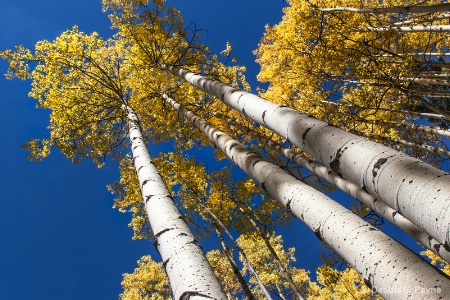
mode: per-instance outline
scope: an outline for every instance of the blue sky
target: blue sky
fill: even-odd
[[[0,185],[0,299],[115,299],[121,291],[120,283],[124,272],[132,272],[139,257],[150,253],[157,260],[158,255],[149,241],[131,241],[132,231],[127,226],[130,217],[112,209],[113,197],[104,186],[118,179],[119,174],[116,163],[108,162],[104,168],[98,170],[94,163],[87,161],[74,165],[56,150],[41,163],[33,163],[26,160],[27,152],[19,147],[30,138],[47,137],[48,112],[34,109],[34,100],[27,97],[31,82],[8,81],[0,77]],[[264,32],[264,24],[276,24],[281,18],[284,2],[280,0],[211,1],[201,0],[193,1],[171,0],[167,2],[180,9],[187,24],[191,20],[196,23],[197,28],[205,29],[203,36],[216,53],[225,48],[226,41],[231,42],[240,63],[247,66],[247,77],[253,88],[257,85],[255,77],[259,70],[252,53]],[[103,38],[111,35],[109,19],[101,10],[101,0],[62,1],[0,0],[0,49],[10,48],[19,43],[31,48],[38,40],[47,39],[52,40],[62,32],[76,24],[84,32],[98,31]],[[295,223],[282,231],[288,247],[297,247],[297,265],[304,268],[312,268],[320,262],[317,251],[321,248],[316,238],[303,224]],[[0,60],[0,73],[5,73],[8,64]],[[150,149],[153,156],[159,152],[160,147]]]

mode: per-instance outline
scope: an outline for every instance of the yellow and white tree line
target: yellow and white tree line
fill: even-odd
[[[197,214],[212,224],[223,224],[222,229],[215,227],[218,234],[228,226],[240,233],[239,257],[250,256],[242,272],[254,269],[258,275],[253,276],[245,292],[249,298],[270,298],[271,293],[283,299],[293,293],[297,299],[326,299],[347,293],[355,297],[374,297],[373,290],[387,299],[430,299],[450,296],[450,279],[426,261],[315,188],[288,173],[273,159],[271,163],[230,136],[241,135],[245,144],[257,139],[267,149],[276,151],[347,192],[409,234],[440,257],[433,257],[433,262],[450,260],[450,174],[417,158],[361,137],[404,140],[402,129],[419,132],[436,144],[438,135],[448,136],[448,130],[407,123],[409,116],[440,114],[445,119],[450,113],[435,100],[431,101],[416,94],[426,88],[447,96],[448,82],[442,75],[448,71],[445,59],[448,36],[443,30],[433,31],[433,25],[444,29],[448,5],[426,0],[426,5],[401,8],[400,1],[383,2],[365,1],[361,9],[355,1],[328,1],[319,3],[291,0],[281,23],[267,31],[256,54],[262,67],[260,79],[271,82],[262,97],[249,93],[242,67],[227,67],[185,29],[181,14],[173,8],[165,9],[162,0],[150,9],[145,1],[104,1],[105,8],[116,9],[111,18],[118,31],[114,39],[103,41],[97,34],[85,35],[75,27],[51,42],[39,41],[34,52],[22,47],[0,52],[1,57],[10,61],[9,77],[32,79],[31,96],[37,99],[40,107],[51,109],[49,139],[28,143],[32,158],[39,160],[48,155],[53,145],[74,161],[89,157],[101,166],[107,154],[121,161],[122,181],[110,189],[119,193],[115,206],[134,213],[132,224],[137,238],[151,236],[160,255],[175,299],[231,299],[242,290],[242,274],[237,281],[221,274],[233,260],[218,252],[204,253],[184,219]],[[259,228],[255,222],[274,227],[271,220],[275,214],[291,214],[305,223],[319,238],[330,246],[352,267],[342,272],[324,266],[318,279],[321,286],[311,282],[306,272],[293,268],[280,239],[270,234],[252,237],[251,231]],[[254,181],[241,181],[235,189],[223,170],[220,185],[201,166],[172,154],[160,160],[150,158],[147,142],[171,139],[179,151],[198,145],[213,144]],[[134,274],[124,276],[124,299],[163,299],[168,283],[151,258],[143,258]],[[252,127],[293,144],[297,150],[284,148],[256,132]],[[256,207],[248,204],[257,193],[255,183],[265,192]],[[174,193],[184,198],[178,208],[173,199]],[[257,261],[266,255],[272,269]],[[432,111],[415,111],[420,102]],[[424,60],[425,53],[438,53],[429,60]],[[130,156],[137,176],[130,174]],[[123,155],[129,145],[133,156]],[[142,233],[148,223],[152,233]],[[144,278],[155,286],[145,287]],[[199,130],[190,130],[189,121]],[[362,107],[371,109],[353,111]]]

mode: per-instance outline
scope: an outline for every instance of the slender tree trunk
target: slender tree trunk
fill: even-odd
[[[247,283],[244,278],[240,272],[240,271],[235,260],[234,259],[230,250],[227,246],[224,239],[222,234],[219,229],[217,225],[216,227],[214,220],[213,222],[215,231],[220,241],[223,251],[233,270],[233,272],[238,280],[248,300],[255,300]]]
[[[415,142],[410,142],[403,139],[392,138],[386,137],[380,135],[361,132],[353,130],[352,132],[358,135],[373,139],[374,138],[380,139],[389,142],[393,142],[402,145],[425,151],[437,155],[441,155],[445,156],[450,157],[450,151],[446,150],[436,147],[428,145],[413,143]]]
[[[286,298],[283,293],[279,285],[277,284],[275,284],[278,292],[279,297],[283,300],[286,300]]]
[[[226,105],[237,110],[261,125],[272,130],[350,181],[381,199],[398,212],[442,243],[450,247],[450,174],[435,168],[417,159],[408,156],[383,145],[375,143],[347,132],[287,107],[280,106],[254,95],[229,86],[219,81],[204,78],[191,72],[173,67],[161,66],[165,69],[204,91],[222,100]]]
[[[388,122],[377,120],[370,120],[358,119],[359,122],[363,122],[367,124],[382,125],[391,128],[403,129],[411,133],[417,132],[421,132],[431,134],[438,137],[439,136],[443,136],[450,137],[450,131],[438,128],[430,127],[432,126],[427,126],[411,124],[398,123],[392,122]]]
[[[162,258],[164,267],[169,279],[175,300],[190,299],[227,299],[220,284],[206,259],[202,249],[197,242],[184,221],[163,181],[151,159],[149,152],[143,139],[138,118],[130,107],[123,107],[128,117],[131,146],[135,168],[138,176],[142,194],[145,203],[149,221],[155,237],[155,245]]]
[[[442,78],[438,79],[434,78],[411,77],[399,77],[398,80],[402,82],[412,82],[423,85],[433,85],[446,86],[450,86],[450,82],[448,78]],[[430,93],[434,92],[436,91],[430,91]],[[450,94],[450,91],[446,93]]]
[[[318,191],[299,181],[292,176],[287,174],[278,166],[268,163],[236,141],[190,111],[180,105],[174,100],[164,95],[165,100],[189,120],[237,165],[268,192],[278,201],[313,230],[317,237],[330,245],[351,265],[360,273],[369,287],[376,288],[381,295],[390,299],[410,299],[450,297],[450,279],[437,270],[414,253],[369,224],[342,206]],[[430,287],[440,288],[440,294],[433,295],[425,294],[413,288],[410,292],[394,294],[390,293],[392,289],[401,291],[406,287]]]
[[[242,248],[239,245],[230,232],[226,227],[215,214],[202,203],[203,202],[198,201],[199,205],[201,205],[204,210],[205,208],[205,210],[215,223],[219,225],[222,229],[228,236],[240,253],[241,253],[245,263],[251,274],[253,275],[266,299],[272,300],[272,299],[264,285],[256,272],[256,271],[251,264]]]
[[[379,107],[368,107],[360,106],[355,104],[343,103],[342,102],[338,103],[330,101],[325,100],[321,100],[320,102],[326,104],[328,104],[336,106],[344,106],[352,108],[358,108],[362,110],[374,110],[387,111],[395,113],[400,113],[408,115],[416,116],[421,117],[432,118],[441,119],[445,118],[444,116],[440,114],[426,113],[421,113],[412,111],[402,110],[395,110],[387,108]]]
[[[425,6],[403,6],[397,7],[375,8],[362,8],[346,7],[324,8],[316,8],[319,10],[325,12],[342,11],[346,11],[360,13],[382,14],[395,13],[407,14],[408,13],[429,13],[442,12],[446,12],[450,10],[450,3],[441,3],[441,4]]]
[[[361,29],[355,30],[358,31],[363,32],[370,31],[379,32],[388,31],[392,30],[402,32],[446,32],[450,31],[450,25],[435,25],[423,26],[419,26],[415,25],[417,26],[403,26],[381,27],[368,27]]]
[[[229,120],[232,125],[245,134],[247,134],[254,138],[261,144],[293,161],[299,165],[305,167],[314,174],[325,180],[331,184],[337,187],[342,191],[353,197],[367,207],[376,212],[427,248],[450,263],[450,249],[436,240],[423,230],[408,220],[399,213],[390,207],[384,202],[369,194],[355,184],[347,180],[332,170],[298,153],[291,149],[284,147],[277,143],[248,128]]]
[[[270,242],[267,237],[261,230],[256,223],[253,218],[246,213],[242,208],[243,207],[239,207],[239,209],[249,220],[252,225],[252,226],[263,240],[265,242],[266,246],[271,254],[280,272],[284,278],[289,284],[291,290],[295,296],[296,299],[301,300],[305,300],[305,299],[302,295],[293,281],[289,273],[283,265],[275,250],[270,243]]]

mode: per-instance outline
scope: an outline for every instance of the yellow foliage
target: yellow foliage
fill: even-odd
[[[450,263],[447,262],[431,251],[430,250],[426,250],[421,252],[421,255],[428,257],[430,260],[431,258],[431,263],[437,267],[441,270],[446,274],[450,276]]]
[[[318,268],[317,271],[317,278],[318,282],[322,288],[317,286],[313,288],[314,293],[311,293],[308,299],[338,299],[342,300],[359,299],[384,299],[381,297],[373,293],[370,288],[367,287],[363,280],[353,268],[349,267],[342,271],[337,270],[325,265]]]
[[[144,202],[142,197],[136,172],[131,159],[126,155],[120,162],[119,166],[120,172],[120,181],[119,181],[107,186],[108,189],[111,193],[116,195],[114,202],[113,208],[116,208],[123,213],[132,212],[131,222],[127,225],[133,229],[133,235],[132,239],[151,239],[153,238],[148,220]]]
[[[169,282],[166,274],[162,267],[162,263],[155,263],[150,256],[143,256],[138,262],[138,267],[130,274],[124,274],[122,282],[123,293],[119,295],[120,299],[125,300],[163,300],[170,299],[171,295]]]
[[[289,289],[289,285],[283,277],[281,271],[275,262],[275,260],[263,239],[256,232],[246,232],[237,239],[238,244],[242,248],[248,259],[266,288],[270,290],[277,290],[277,286],[280,288]],[[309,275],[307,271],[293,267],[292,264],[295,260],[295,248],[289,248],[286,252],[284,249],[282,236],[269,235],[268,237],[270,244],[275,251],[279,260],[283,266],[289,273],[296,286],[305,294],[310,283]],[[250,282],[253,286],[254,293],[258,295],[261,293],[256,285],[256,279],[251,277]],[[243,271],[247,273],[248,269],[244,263]],[[240,253],[240,259],[243,263],[243,257]]]
[[[241,291],[241,287],[233,272],[233,270],[226,256],[217,250],[211,250],[206,255],[207,259],[213,269],[215,274],[221,283],[224,290],[227,294],[231,295],[235,295]],[[238,298],[233,297],[234,300]]]
[[[401,124],[409,122],[411,117],[397,111],[404,109],[415,110],[417,99],[410,96],[422,91],[437,88],[412,83],[411,79],[432,68],[437,58],[433,57],[417,58],[416,52],[428,52],[447,53],[450,40],[449,32],[400,32],[393,30],[378,32],[367,30],[372,27],[386,28],[393,27],[395,22],[411,22],[415,25],[444,24],[444,19],[428,20],[433,17],[428,14],[365,14],[346,11],[322,12],[321,8],[347,7],[370,8],[414,5],[414,1],[364,1],[332,0],[310,1],[288,0],[289,6],[284,9],[284,15],[280,23],[272,27],[266,27],[266,31],[255,53],[261,68],[258,79],[263,82],[269,82],[271,86],[261,95],[273,102],[288,106],[344,129],[381,142],[383,138],[404,138],[407,133],[394,126],[386,123]],[[441,3],[437,0],[421,2],[421,6]],[[420,157],[425,157],[425,153],[416,153]],[[374,120],[385,123],[374,124]],[[436,138],[429,136],[431,142]]]

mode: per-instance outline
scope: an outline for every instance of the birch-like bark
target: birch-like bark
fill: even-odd
[[[162,258],[164,267],[169,280],[175,300],[190,299],[202,300],[221,299],[227,299],[215,275],[206,258],[202,249],[188,228],[176,206],[156,167],[153,163],[142,135],[138,118],[131,107],[124,106],[123,108],[128,117],[129,133],[134,164],[139,180],[142,195],[151,227],[155,237],[155,245]]]
[[[450,151],[436,147],[428,145],[423,144],[419,144],[401,139],[386,137],[379,135],[361,132],[354,130],[350,131],[355,134],[369,138],[377,138],[383,140],[387,142],[391,142],[410,147],[416,149],[422,150],[436,155],[440,155],[450,157]]]
[[[355,30],[357,31],[364,32],[369,31],[380,32],[393,30],[401,32],[446,32],[450,31],[450,25],[435,25],[421,26],[415,25],[413,26],[403,26],[381,27],[368,27],[361,29]]]
[[[416,77],[412,78],[404,77],[399,77],[398,80],[402,82],[413,82],[418,84],[427,85],[433,85],[446,86],[450,86],[450,82],[448,78],[442,78],[438,79],[434,78],[428,78]]]
[[[228,106],[237,110],[261,125],[275,132],[345,178],[382,200],[405,217],[427,232],[441,243],[450,246],[450,174],[435,168],[419,160],[406,155],[383,145],[372,142],[287,107],[283,107],[251,94],[229,86],[217,80],[208,79],[183,69],[167,66],[160,66],[204,91],[220,99]]]
[[[325,195],[284,172],[281,168],[265,161],[241,144],[182,106],[172,99],[164,95],[165,100],[190,121],[237,165],[265,190],[314,231],[317,237],[327,243],[360,273],[369,287],[376,289],[378,293],[387,299],[442,299],[450,297],[450,279],[414,253],[392,239]],[[434,294],[426,293],[425,287],[439,289],[439,293]],[[392,294],[391,290],[398,291]]]
[[[339,174],[317,162],[310,159],[305,156],[300,154],[289,148],[284,147],[259,133],[246,127],[229,120],[231,124],[243,133],[249,135],[257,140],[261,144],[266,145],[267,148],[272,150],[302,166],[321,178],[340,189],[383,217],[383,218],[391,223],[413,238],[419,243],[448,262],[450,263],[450,249],[436,240],[423,230],[408,220],[399,213],[390,207],[384,202],[366,192],[355,184],[343,178]]]
[[[412,13],[427,13],[446,12],[450,10],[450,3],[442,3],[441,4],[425,6],[405,6],[397,7],[375,8],[362,8],[346,7],[324,8],[316,8],[322,12],[345,11],[360,13],[382,14],[393,13],[399,13],[403,14]]]
[[[394,128],[406,130],[411,133],[417,132],[421,132],[431,134],[437,137],[439,136],[443,136],[450,137],[450,131],[448,130],[427,126],[411,124],[398,123],[392,122],[388,122],[377,120],[367,120],[359,119],[358,122],[363,122],[367,124],[382,125],[390,128]]]
[[[421,113],[412,111],[404,110],[396,110],[388,108],[380,107],[366,107],[354,104],[345,103],[339,102],[340,103],[325,100],[321,100],[320,103],[328,104],[336,106],[344,106],[352,108],[358,108],[362,110],[376,110],[387,111],[395,113],[400,113],[408,115],[416,116],[421,117],[431,118],[442,119],[446,117],[441,114],[427,113]]]

